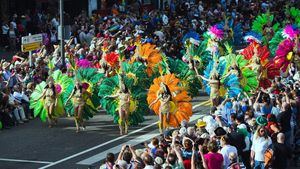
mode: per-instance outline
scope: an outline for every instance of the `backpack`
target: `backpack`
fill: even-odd
[[[265,151],[264,156],[264,160],[265,158],[264,163],[266,169],[269,168],[271,168],[271,165],[274,158],[274,152],[272,148],[269,148]]]

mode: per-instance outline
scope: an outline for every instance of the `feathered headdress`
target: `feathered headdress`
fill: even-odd
[[[289,8],[286,8],[286,12],[285,10],[286,15],[290,15],[295,21],[295,22],[299,27],[300,25],[300,9],[293,7]]]
[[[268,12],[263,14],[262,14],[256,17],[257,18],[253,21],[252,26],[252,30],[260,33],[263,33],[264,26],[268,24],[268,23],[272,23],[274,19],[274,15],[273,15]],[[279,23],[274,23],[276,24],[271,24],[273,25],[272,27],[274,31],[277,31],[279,27]]]
[[[104,57],[108,64],[112,67],[114,67],[118,65],[119,63],[119,56],[120,58],[119,54],[118,54],[115,52],[111,52],[107,54],[106,53],[105,57]]]
[[[294,25],[287,25],[282,32],[282,36],[285,38],[293,39],[297,37],[300,33],[300,30]]]
[[[288,66],[292,59],[292,53],[294,46],[295,45],[293,41],[289,39],[287,39],[283,41],[279,44],[277,51],[276,49],[276,57],[274,58],[274,62],[278,69],[279,68],[280,68],[285,72]]]
[[[220,26],[216,25],[213,26],[208,29],[208,33],[211,37],[216,39],[220,41],[221,40],[223,39],[224,35],[224,31]]]
[[[79,68],[91,68],[92,66],[92,64],[89,60],[85,59],[79,59],[81,60],[76,60],[76,67]]]
[[[257,42],[255,43],[261,44],[262,42],[262,35],[256,32],[252,31],[250,33],[249,31],[246,35],[245,37],[244,35],[244,40],[249,43],[253,42]]]
[[[192,39],[195,41],[200,41],[200,36],[197,32],[193,31],[189,31],[189,32],[185,34],[182,40],[182,41],[184,44],[187,40]]]

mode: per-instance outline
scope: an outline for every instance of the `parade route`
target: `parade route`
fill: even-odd
[[[145,117],[145,122],[138,126],[132,126],[128,135],[119,136],[118,126],[112,123],[112,118],[104,112],[101,112],[92,119],[87,122],[87,130],[76,134],[74,123],[72,118],[63,118],[59,120],[59,125],[53,128],[49,128],[38,119],[33,120],[28,123],[10,130],[5,130],[0,132],[1,137],[0,144],[0,148],[1,152],[0,157],[0,164],[1,168],[9,169],[22,168],[26,169],[37,168],[63,168],[61,169],[70,168],[82,169],[91,168],[98,168],[105,157],[107,152],[112,152],[117,154],[123,144],[130,144],[136,146],[138,146],[145,141],[147,141],[159,134],[157,126],[157,117],[152,114]],[[195,121],[208,111],[208,107],[201,106],[201,103],[207,100],[207,96],[193,98],[193,108],[194,114],[189,121]]]

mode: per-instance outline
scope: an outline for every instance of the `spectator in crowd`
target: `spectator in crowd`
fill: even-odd
[[[229,165],[228,169],[240,169],[241,168],[239,163],[238,162],[238,158],[237,154],[236,154],[233,152],[232,151],[229,155],[230,164]]]
[[[251,165],[256,169],[260,168],[264,168],[264,156],[265,152],[270,145],[272,144],[272,140],[271,139],[268,135],[267,132],[263,126],[259,126],[256,131],[253,137],[251,151]]]
[[[9,48],[9,35],[8,33],[10,28],[9,27],[8,23],[4,21],[1,26],[2,26],[1,41],[1,45],[7,49]]]
[[[281,133],[282,131],[287,139],[286,140],[286,144],[291,145],[290,136],[291,138],[291,125],[290,120],[291,122],[291,116],[292,114],[291,109],[289,104],[285,102],[282,103],[282,107],[281,111],[278,116],[278,120],[279,124],[281,127]]]
[[[236,153],[238,153],[236,147],[235,147],[231,145],[230,144],[230,140],[228,136],[224,136],[222,137],[221,138],[221,147],[222,145],[221,154],[223,155],[224,161],[224,168],[228,168],[230,164],[229,154],[232,153],[238,154]]]
[[[288,167],[288,159],[290,159],[292,157],[291,154],[292,151],[290,147],[285,144],[285,135],[282,133],[278,133],[277,138],[277,143],[276,141],[273,145],[273,155],[271,164],[272,168],[279,169],[284,169]]]
[[[13,23],[11,22],[9,27],[8,34],[9,40],[10,50],[14,52],[15,50],[16,52],[17,42],[17,34],[16,29]]]
[[[211,141],[210,143],[209,141],[207,148],[209,152],[208,153],[204,155],[203,150],[203,146],[201,145],[199,145],[199,154],[201,155],[202,161],[203,164],[202,164],[205,169],[219,169],[223,168],[223,165],[224,159],[222,155],[223,154],[218,153],[218,146],[216,142],[217,141]]]
[[[106,156],[105,164],[101,165],[100,169],[113,169],[113,167],[115,163],[115,158],[113,153],[108,153]]]

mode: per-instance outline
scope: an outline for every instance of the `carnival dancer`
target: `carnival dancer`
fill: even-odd
[[[242,89],[249,94],[250,94],[251,90],[255,90],[256,89],[258,85],[257,76],[257,72],[254,71],[247,67],[245,66],[249,63],[248,62],[242,55],[237,55],[233,53],[232,54],[232,49],[229,45],[225,45],[228,52],[228,55],[224,56],[221,57],[224,58],[224,59],[226,63],[226,68],[222,77],[222,81],[226,78],[231,75],[234,75],[239,78],[238,79],[240,84],[240,88]]]
[[[109,96],[105,96],[104,98],[111,98],[115,99],[118,98],[119,100],[119,106],[118,110],[119,116],[119,120],[118,122],[120,131],[120,135],[127,134],[128,134],[128,128],[129,122],[128,117],[129,119],[130,105],[130,93],[123,80],[121,76],[119,74],[119,81],[120,89],[117,93],[117,94]]]
[[[297,25],[299,28],[300,24],[300,19],[299,15],[300,13],[300,9],[297,8],[292,6],[287,5],[285,11],[286,17],[284,18],[285,20],[283,22],[284,25],[293,24]]]
[[[134,56],[131,58],[130,62],[132,63],[136,61],[143,63],[147,67],[146,71],[148,75],[148,77],[153,76],[151,75],[155,72],[155,68],[162,60],[162,55],[160,51],[156,46],[149,43],[145,43],[143,44],[137,44],[137,48],[136,48]]]
[[[255,47],[254,48],[253,47],[254,53],[251,59],[250,60],[250,64],[249,64],[245,67],[248,67],[255,71],[256,73],[257,71],[258,77],[260,77],[262,72],[262,67],[260,59],[258,56],[258,51],[257,47]],[[261,78],[257,78],[259,79]]]
[[[204,75],[199,75],[203,80],[204,87],[206,92],[210,95],[210,99],[206,102],[202,103],[203,104],[218,106],[220,102],[221,97],[223,97],[227,96],[231,98],[232,97],[236,97],[241,92],[240,83],[238,76],[239,73],[235,74],[236,73],[231,73],[228,75],[224,75],[225,73],[227,63],[225,58],[221,57],[220,59],[214,60],[213,60],[209,63],[204,71]]]
[[[220,102],[220,91],[221,83],[220,79],[221,81],[219,74],[217,72],[213,72],[210,77],[209,79],[208,79],[201,75],[199,76],[205,81],[207,81],[211,89],[210,90],[210,96],[211,102],[213,106],[218,106]]]
[[[106,77],[109,77],[115,75],[115,71],[119,65],[119,60],[120,60],[119,56],[120,55],[113,51],[111,52],[102,54],[105,56],[101,58],[100,63],[101,67],[103,70]]]
[[[170,106],[172,99],[172,95],[170,91],[170,90],[166,84],[162,83],[160,85],[160,90],[157,99],[152,102],[149,106],[150,110],[152,108],[153,104],[157,103],[158,101],[160,102],[159,113],[159,119],[160,123],[159,125],[160,133],[162,133],[161,128],[162,130],[162,126],[164,126],[163,122],[163,116],[165,116],[166,120],[166,124],[165,126],[168,126],[169,124],[170,117],[171,105]]]
[[[224,20],[222,22],[218,23],[219,27],[223,28],[224,32],[224,36],[222,41],[228,43],[234,47],[234,48],[238,47],[242,45],[242,41],[240,40],[242,37],[243,32],[242,28],[242,24],[238,22],[234,22],[234,18],[233,20],[232,16],[225,16],[225,15],[223,16]]]
[[[178,127],[183,120],[189,121],[189,119],[192,114],[192,106],[190,102],[191,98],[188,95],[187,91],[180,87],[180,79],[176,78],[174,74],[167,74],[167,75],[159,77],[153,80],[154,84],[149,88],[147,99],[149,106],[149,108],[153,109],[155,113],[159,116],[159,120],[158,125],[161,134],[164,129],[171,127]]]
[[[146,88],[149,84],[148,77],[145,70],[146,68],[142,63],[136,62],[130,64],[126,62],[122,62],[120,58],[119,63],[118,70],[116,70],[117,75],[111,77],[105,78],[103,80],[98,88],[98,96],[101,97],[101,105],[106,111],[106,112],[114,117],[114,122],[118,123],[121,135],[128,133],[128,129],[130,125],[136,125],[144,121],[143,115],[148,109],[146,98]]]
[[[248,46],[240,51],[240,53],[248,62],[244,65],[240,65],[244,71],[244,69],[248,69],[252,70],[248,72],[253,72],[257,74],[257,78],[256,78],[259,83],[259,86],[264,88],[265,89],[271,86],[271,80],[275,78],[275,76],[279,76],[279,70],[275,65],[273,61],[268,59],[270,55],[271,52],[269,50],[267,46],[263,46],[261,45],[262,41],[262,37],[260,34],[253,32],[248,32],[244,38],[247,43],[248,41],[249,45]]]
[[[268,12],[263,14],[262,14],[256,17],[252,24],[252,31],[254,31],[259,33],[263,35],[262,42],[262,44],[266,45],[270,44],[268,42],[271,40],[274,34],[279,28],[280,24],[278,23],[272,23],[276,20],[274,20],[274,15],[273,15]]]
[[[168,58],[167,61],[168,69],[170,73],[174,73],[175,74],[177,78],[179,78],[183,88],[186,89],[191,97],[198,96],[199,94],[200,89],[201,91],[202,86],[200,78],[197,77],[198,72],[197,69],[201,70],[202,68],[196,67],[196,65],[191,69],[189,65],[183,61],[178,59],[176,59]]]
[[[85,127],[84,122],[82,116],[84,109],[85,101],[83,97],[83,94],[86,92],[81,83],[77,81],[73,90],[70,96],[67,100],[65,104],[66,107],[66,103],[72,98],[74,109],[75,110],[74,117],[75,122],[76,126],[76,132],[79,132],[81,126],[85,131]]]
[[[36,102],[42,98],[46,99],[44,101],[44,109],[46,110],[48,119],[49,127],[50,128],[52,127],[53,123],[56,124],[57,122],[57,120],[54,115],[54,110],[57,105],[57,97],[56,90],[54,85],[54,81],[52,77],[49,77],[47,81],[48,85],[46,85],[41,96],[34,100]]]
[[[268,61],[269,54],[270,54],[268,50],[260,47],[254,47],[253,49],[253,56],[249,56],[251,52],[245,52],[246,51],[250,50],[250,48],[244,50],[244,56],[246,58],[250,58],[249,62],[247,66],[245,66],[245,68],[249,68],[256,73],[257,73],[257,79],[259,83],[259,86],[264,88],[265,89],[269,88],[272,84],[271,79],[272,81],[275,77],[280,75],[280,72],[278,68],[277,69],[273,61],[273,60]]]
[[[73,82],[71,78],[70,78],[66,75],[62,74],[62,72],[58,70],[55,70],[48,79],[47,82],[44,81],[37,85],[30,97],[30,108],[34,110],[34,116],[40,116],[40,118],[44,123],[48,117],[49,127],[52,127],[54,123],[55,125],[57,122],[57,118],[62,117],[60,116],[64,115],[65,111],[63,104],[63,100],[64,98],[68,98],[73,88]]]
[[[87,120],[93,117],[93,115],[97,112],[97,108],[101,105],[100,104],[98,96],[97,84],[103,80],[104,74],[97,73],[97,69],[93,68],[85,68],[83,69],[81,68],[76,71],[75,76],[76,81],[75,86],[72,90],[71,94],[70,95],[64,102],[65,108],[68,113],[74,116],[75,123],[76,125],[76,131],[79,132],[81,127],[85,130],[84,119]],[[69,100],[73,100],[70,103]]]
[[[279,44],[277,49],[275,53],[276,55],[274,59],[274,62],[277,67],[278,68],[279,68],[284,72],[288,71],[291,63],[294,62],[297,66],[300,62],[299,51],[300,45],[299,41],[300,31],[296,26],[292,25],[287,25],[283,31],[282,30],[282,34],[285,39]]]

